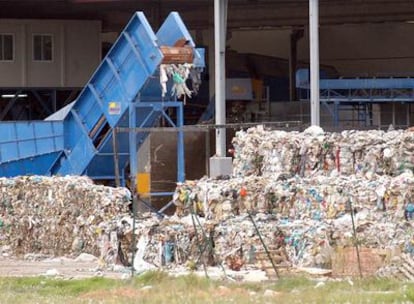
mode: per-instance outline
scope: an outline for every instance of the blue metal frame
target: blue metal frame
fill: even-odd
[[[184,124],[183,109],[183,103],[175,101],[171,101],[169,102],[136,102],[130,109],[129,130],[130,128],[129,137],[130,144],[129,147],[129,152],[130,176],[132,184],[136,184],[136,176],[138,172],[137,153],[138,144],[137,139],[137,132],[134,131],[135,128],[147,128],[147,120],[151,118],[155,114],[156,118],[164,117],[172,128],[178,128],[177,143],[177,182],[185,182],[185,166],[184,143],[184,132],[182,128]],[[145,120],[137,120],[138,112],[139,114],[143,108],[151,109]],[[166,110],[170,108],[176,108],[176,122],[167,114]],[[171,192],[160,192],[162,193],[151,192],[150,195],[158,196],[171,195]],[[141,137],[141,141],[143,141],[147,134],[145,134],[145,137]],[[145,131],[141,131],[140,133],[145,133]]]
[[[339,112],[350,109],[357,112],[358,117],[357,121],[367,124],[367,112],[370,104],[391,103],[397,102],[400,103],[414,103],[414,78],[353,78],[349,79],[320,79],[320,101],[327,109],[331,115],[335,126],[339,126]],[[308,75],[301,69],[297,74],[297,88],[302,91],[306,91],[305,99],[308,99],[309,85]],[[333,103],[333,109],[328,105]]]

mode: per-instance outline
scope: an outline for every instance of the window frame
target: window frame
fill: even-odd
[[[32,58],[33,62],[37,62],[52,63],[54,60],[54,47],[55,49],[54,42],[54,35],[51,33],[32,33]],[[44,49],[43,42],[43,37],[46,36],[51,38],[51,59],[43,59],[43,47]],[[42,58],[40,59],[36,59],[35,56],[35,37],[36,37],[39,36],[41,37],[41,52],[40,54]]]
[[[14,62],[15,60],[15,35],[14,33],[2,32],[0,34],[0,39],[2,39],[1,36],[11,36],[12,38],[12,59],[3,59],[4,49],[4,44],[2,49],[0,49],[1,56],[0,57],[0,62]]]

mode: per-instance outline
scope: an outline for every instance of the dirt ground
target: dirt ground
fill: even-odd
[[[114,271],[100,269],[98,261],[85,261],[60,257],[61,258],[56,258],[40,260],[30,260],[7,258],[0,258],[0,277],[7,277],[32,276],[43,276],[67,278],[85,278],[98,276],[112,278],[126,278],[128,275],[127,269],[121,268],[113,270]]]
[[[64,257],[57,257],[48,259],[34,260],[6,258],[0,258],[0,277],[19,277],[42,276],[66,279],[78,279],[96,277],[103,277],[117,279],[127,279],[131,277],[131,271],[123,266],[101,267],[98,260],[90,261],[71,259]],[[260,270],[254,270],[232,271],[227,268],[226,275],[236,281],[257,282],[269,280],[265,272]],[[207,268],[208,276],[213,279],[218,279],[222,278],[224,273],[221,268],[216,266]],[[171,275],[176,276],[191,274],[184,266],[180,268],[167,270]],[[200,269],[191,273],[201,277],[205,277],[204,269]]]

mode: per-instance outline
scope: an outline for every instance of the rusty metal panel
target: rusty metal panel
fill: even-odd
[[[164,57],[162,63],[166,64],[179,63],[192,63],[194,58],[193,49],[189,47],[177,47],[161,46],[160,48],[162,53]]]

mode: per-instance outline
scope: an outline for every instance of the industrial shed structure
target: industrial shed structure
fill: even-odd
[[[215,97],[214,14],[213,1],[201,0],[154,1],[106,0],[64,0],[46,1],[15,0],[1,2],[0,19],[0,120],[22,120],[43,119],[72,102],[77,96],[134,12],[143,11],[152,27],[157,29],[171,11],[178,11],[194,39],[195,45],[205,48],[207,66],[202,77],[203,82],[198,96],[184,106],[184,123],[191,124],[204,120],[213,122]],[[373,0],[319,0],[319,11],[321,126],[327,129],[368,128],[408,127],[412,125],[414,118],[411,104],[414,100],[414,62],[412,37],[414,33],[414,2],[406,0],[391,1]],[[307,125],[310,121],[309,90],[309,0],[229,0],[225,38],[226,68],[225,76],[230,84],[226,98],[227,122],[294,121]],[[152,155],[159,152],[157,148],[162,145],[172,147],[165,141],[172,136],[158,139],[158,146],[144,148]],[[145,171],[147,167],[145,162],[140,162],[138,172]],[[198,142],[195,146],[203,151],[208,150]],[[197,176],[186,176],[195,179],[202,173],[197,168]],[[195,161],[199,165],[204,166],[203,162]],[[167,171],[175,172],[174,166]]]
[[[212,81],[214,73],[214,30],[214,12],[213,1],[198,0],[192,1],[181,0],[174,1],[84,0],[40,1],[18,0],[14,1],[2,1],[0,14],[2,30],[7,43],[8,34],[14,34],[16,52],[14,61],[2,60],[0,64],[0,85],[4,94],[14,94],[9,88],[48,88],[29,95],[31,111],[12,111],[18,105],[8,106],[11,100],[1,100],[1,105],[7,112],[1,112],[0,119],[15,119],[42,118],[71,101],[82,86],[94,70],[102,53],[106,51],[133,12],[138,10],[144,11],[151,25],[157,27],[170,11],[178,11],[192,32],[197,44],[207,48],[209,67],[205,74],[202,94],[196,102],[202,105],[208,104],[214,95],[214,85]],[[299,101],[296,79],[297,68],[307,68],[309,61],[309,46],[308,29],[309,0],[290,1],[272,0],[234,0],[228,2],[227,32],[226,43],[228,56],[226,73],[228,78],[258,78],[264,80],[264,85],[269,88],[270,113],[275,121],[283,118],[307,120],[308,112],[299,104],[283,105],[279,102]],[[334,78],[379,77],[383,78],[412,76],[414,61],[411,38],[414,31],[414,4],[410,1],[382,1],[376,0],[354,1],[330,1],[320,0],[320,62],[324,77]],[[403,126],[411,125],[411,119],[406,113],[412,113],[410,108],[398,102],[393,104],[382,104],[383,118],[379,109],[375,119],[366,120],[363,124],[387,125],[391,123]],[[361,126],[361,111],[371,111],[366,109],[347,109],[334,117],[334,109],[322,108],[322,121],[327,125],[339,124],[346,127]],[[33,58],[33,34],[46,34],[45,39],[51,39],[53,46],[53,61],[42,62]],[[200,110],[193,109],[190,116],[200,116]]]

